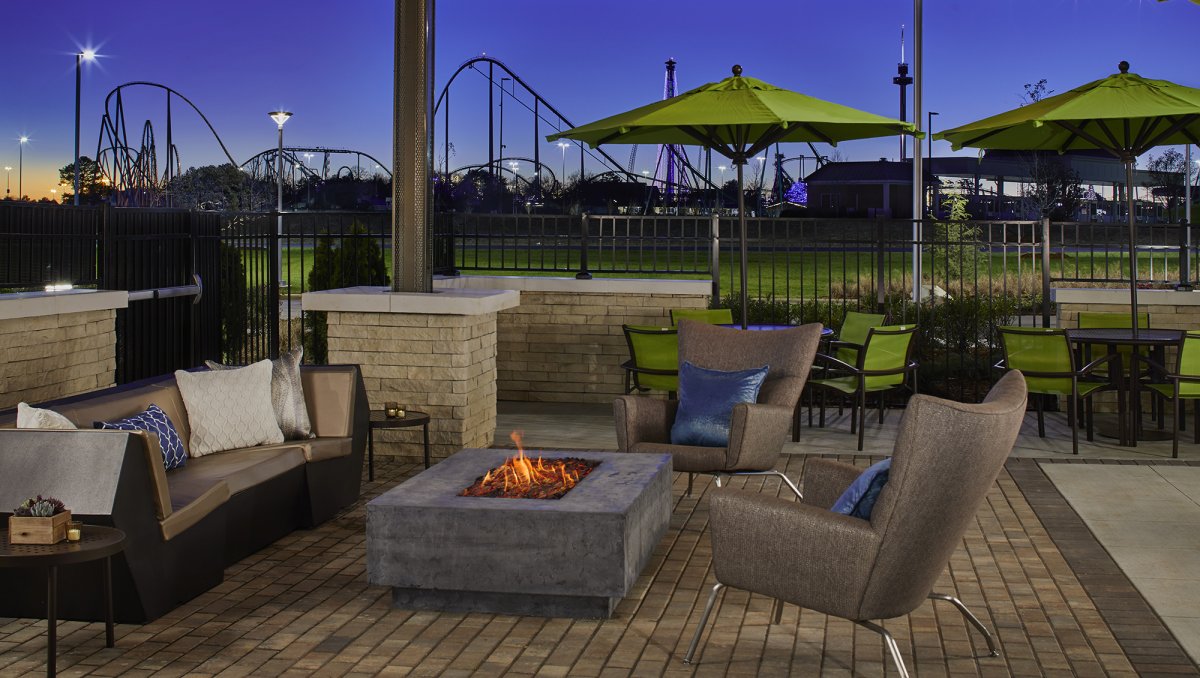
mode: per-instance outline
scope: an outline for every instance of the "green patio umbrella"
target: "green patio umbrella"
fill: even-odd
[[[915,125],[814,98],[741,75],[742,67],[734,65],[732,78],[700,86],[676,96],[549,136],[548,141],[564,138],[585,142],[594,148],[603,144],[699,144],[726,156],[737,166],[740,241],[741,326],[747,326],[747,273],[746,224],[743,185],[743,168],[748,160],[777,142],[822,142],[834,145],[839,141],[903,134],[916,134]]]
[[[1133,166],[1138,156],[1158,145],[1200,143],[1200,90],[1161,80],[1151,80],[1128,72],[1129,64],[1122,60],[1118,73],[1028,105],[936,134],[934,138],[948,140],[956,151],[964,146],[987,149],[1065,151],[1089,149],[1106,150],[1125,164],[1126,175],[1130,261],[1132,328],[1137,333],[1137,289],[1136,232],[1133,195]]]

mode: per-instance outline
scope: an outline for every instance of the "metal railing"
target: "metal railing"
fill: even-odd
[[[162,306],[157,312],[123,312],[121,317],[155,325],[144,332],[152,344],[139,344],[127,338],[129,375],[156,368],[161,361],[138,358],[140,348],[183,336],[189,348],[163,360],[186,363],[203,357],[249,363],[303,343],[309,361],[323,360],[325,320],[301,311],[299,294],[314,289],[387,284],[392,221],[388,212],[211,213],[174,210],[131,210],[0,203],[0,288],[23,290],[58,282],[117,289],[191,288],[198,273],[205,283],[201,305],[167,295],[141,303]],[[968,398],[983,395],[996,357],[994,328],[1000,324],[1050,324],[1053,312],[1049,292],[1052,286],[1128,285],[1127,229],[1123,224],[1027,221],[916,222],[910,220],[794,219],[754,217],[747,222],[749,315],[758,322],[819,322],[836,328],[848,310],[886,311],[894,320],[921,324],[922,385],[944,383],[946,395]],[[443,214],[436,217],[431,241],[435,272],[577,276],[691,277],[711,280],[714,303],[740,310],[737,220],[731,217],[570,216]],[[1197,252],[1186,224],[1138,225],[1140,280],[1155,285],[1192,286]],[[913,301],[914,251],[920,264],[922,304]]]

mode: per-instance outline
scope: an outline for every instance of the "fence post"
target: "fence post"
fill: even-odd
[[[710,305],[717,308],[721,303],[720,266],[720,250],[719,227],[720,218],[718,214],[714,213],[711,217],[710,222],[710,266],[712,286]]]
[[[1179,263],[1180,279],[1176,289],[1182,291],[1190,291],[1194,289],[1191,281],[1190,262],[1190,225],[1187,219],[1183,218],[1180,223],[1179,234]]]
[[[1042,320],[1044,328],[1050,328],[1050,307],[1051,303],[1050,284],[1050,218],[1042,218],[1041,229],[1041,243],[1042,293],[1043,297],[1042,308]]]
[[[281,301],[280,294],[281,290],[280,279],[282,272],[280,268],[281,256],[267,256],[269,272],[266,316],[268,323],[268,354],[271,359],[277,359],[279,355],[279,308]],[[283,241],[282,214],[276,210],[273,214],[278,228],[268,232],[268,239],[273,242],[272,253],[282,254]]]
[[[592,279],[589,269],[588,251],[589,247],[588,234],[588,215],[584,212],[580,217],[581,233],[580,243],[581,250],[580,269],[575,278],[581,280],[587,280]]]
[[[876,291],[877,313],[885,313],[885,296],[886,298],[885,281],[885,220],[878,218],[876,232],[877,249],[876,274]]]

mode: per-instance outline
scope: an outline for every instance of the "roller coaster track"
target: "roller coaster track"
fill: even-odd
[[[232,165],[236,164],[211,122],[190,99],[168,86],[148,81],[131,81],[116,87],[106,95],[97,148],[96,160],[102,173],[113,187],[114,200],[118,206],[161,206],[169,202],[165,189],[172,177],[180,174],[181,162],[172,137],[172,99],[178,98],[188,105],[205,124]],[[124,89],[134,87],[148,87],[161,89],[166,93],[167,153],[164,173],[160,176],[157,170],[157,150],[152,126],[149,120],[145,121],[140,145],[135,148],[129,141],[123,98]]]
[[[456,172],[473,168],[483,168],[503,173],[505,169],[500,163],[510,161],[510,158],[497,158],[491,110],[495,92],[500,91],[502,96],[532,113],[534,121],[534,138],[540,142],[540,123],[545,123],[548,128],[559,131],[576,126],[569,119],[543,97],[521,77],[500,60],[485,54],[466,60],[455,70],[441,90],[434,107],[435,121],[440,111],[442,124],[438,132],[442,139],[443,171],[449,177]],[[489,83],[488,162],[451,170],[450,165],[450,89],[460,75],[468,71],[477,74]],[[628,181],[646,181],[644,177],[627,168],[601,148],[592,149],[577,142],[581,149],[580,176],[584,175],[583,171],[584,155],[603,166],[605,175],[618,174]],[[537,184],[542,173],[546,172],[561,182],[566,177],[558,177],[541,158],[540,143],[534,143],[533,158],[526,158],[535,168],[533,182]],[[511,78],[515,86],[520,86],[532,99],[532,105],[514,95],[500,90],[502,83],[496,76],[497,68],[504,77]],[[692,176],[691,186],[718,187],[685,160],[684,165]],[[675,190],[688,190],[690,185],[672,185]],[[636,151],[636,146],[631,152],[631,163]],[[550,118],[543,114],[543,109],[550,112]],[[486,69],[479,67],[486,64]]]

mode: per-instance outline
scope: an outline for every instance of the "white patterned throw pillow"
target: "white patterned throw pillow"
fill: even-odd
[[[287,440],[305,439],[315,437],[312,432],[299,368],[303,358],[303,346],[298,346],[272,361],[272,394],[273,406],[279,426]],[[210,370],[229,370],[238,368],[207,360],[205,364]]]
[[[191,434],[189,447],[191,456],[196,457],[221,451],[285,441],[276,419],[271,394],[271,361],[263,360],[243,368],[218,371],[189,372],[181,370],[175,372],[176,381],[187,411]]]
[[[21,429],[48,429],[73,430],[77,428],[68,418],[61,414],[52,410],[33,407],[24,402],[19,402],[17,408],[16,428]]]

